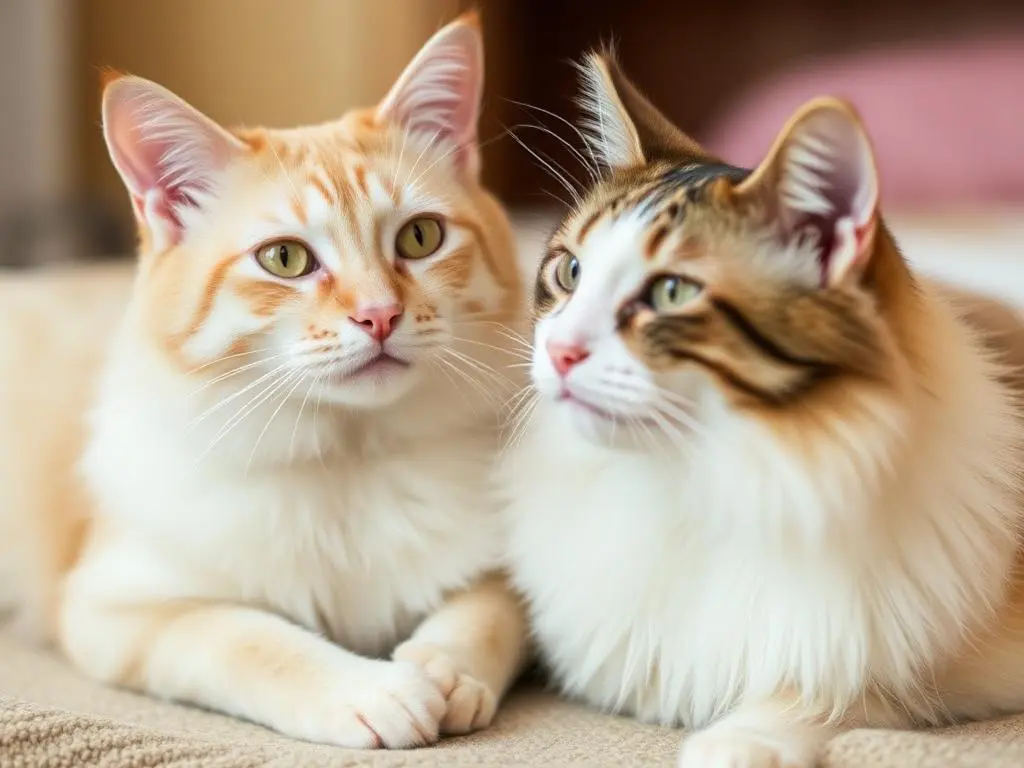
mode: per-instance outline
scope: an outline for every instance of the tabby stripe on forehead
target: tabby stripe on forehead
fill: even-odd
[[[211,314],[219,291],[228,274],[231,267],[242,258],[246,257],[247,252],[227,256],[216,264],[211,271],[199,302],[198,306],[186,328],[170,336],[167,340],[167,347],[172,354],[180,359],[182,351],[187,342],[201,330]]]
[[[762,334],[749,319],[745,317],[739,309],[723,298],[712,298],[711,303],[732,326],[752,344],[763,353],[779,362],[793,367],[826,368],[832,367],[828,362],[811,358],[805,358],[791,353],[783,349],[776,343]]]
[[[359,165],[355,167],[354,172],[356,183],[362,193],[365,195],[369,195],[366,179],[366,175],[367,171],[365,166]]]
[[[651,259],[656,255],[659,248],[669,232],[668,226],[659,226],[651,235],[646,244],[645,255],[647,259]]]
[[[577,240],[581,242],[592,228],[602,216],[605,211],[601,209],[594,212],[584,221],[577,234]]]
[[[318,174],[310,174],[310,181],[320,194],[328,205],[336,205],[338,201],[335,199],[335,195],[327,186]]]

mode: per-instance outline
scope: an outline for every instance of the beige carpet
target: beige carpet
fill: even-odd
[[[491,730],[466,738],[450,739],[431,749],[395,752],[356,752],[292,741],[256,726],[191,708],[177,706],[102,687],[83,679],[52,655],[25,647],[10,637],[0,636],[0,765],[4,768],[77,768],[94,765],[109,768],[188,768],[199,766],[218,768],[283,768],[419,766],[585,766],[589,768],[673,765],[679,733],[670,729],[639,725],[628,720],[597,714],[531,687],[514,693]],[[831,744],[825,766],[832,768],[1021,768],[1024,764],[1024,716],[1000,721],[926,733],[863,731],[844,735]]]

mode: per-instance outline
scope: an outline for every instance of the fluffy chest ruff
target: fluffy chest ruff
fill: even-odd
[[[1004,461],[1006,448],[1019,440],[1017,422],[997,407],[964,420],[954,411],[939,419],[936,411],[915,425],[874,403],[875,429],[848,422],[810,450],[790,451],[760,429],[738,422],[724,425],[692,451],[661,455],[616,453],[588,446],[568,430],[554,404],[543,405],[508,469],[517,496],[509,509],[511,563],[517,583],[529,600],[540,652],[563,690],[607,710],[633,714],[645,720],[700,728],[745,700],[756,701],[780,691],[796,692],[823,711],[876,723],[940,722],[950,718],[957,704],[941,689],[940,670],[963,646],[966,633],[992,624],[1014,561],[1019,510],[1015,479]],[[881,705],[868,712],[861,703],[872,694]]]
[[[355,652],[384,655],[451,591],[466,586],[499,558],[501,525],[480,459],[494,449],[494,433],[488,418],[468,418],[466,409],[440,398],[434,405],[449,415],[426,422],[415,403],[396,405],[387,413],[357,418],[310,405],[265,403],[231,429],[232,407],[203,421],[166,390],[159,399],[124,376],[125,383],[109,387],[94,414],[94,435],[82,466],[97,501],[98,531],[69,585],[79,596],[97,600],[199,599],[240,602],[265,608],[325,634]],[[220,435],[215,449],[205,450]]]

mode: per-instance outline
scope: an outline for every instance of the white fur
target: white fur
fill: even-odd
[[[581,94],[578,101],[585,115],[581,122],[582,131],[590,152],[606,166],[611,168],[624,167],[642,162],[643,157],[635,130],[622,108],[614,87],[609,81],[604,62],[595,54],[589,54],[580,67],[581,83]]]
[[[574,296],[538,323],[532,373],[541,400],[506,468],[511,568],[529,602],[540,652],[563,690],[604,709],[691,728],[719,724],[690,741],[680,761],[685,767],[811,765],[824,730],[799,728],[800,715],[757,710],[778,691],[795,691],[818,708],[812,715],[846,723],[901,724],[942,721],[956,715],[957,701],[936,688],[935,674],[949,654],[963,650],[965,629],[990,620],[1014,560],[1021,511],[1014,462],[1022,442],[1021,423],[976,341],[939,298],[926,291],[921,332],[928,358],[905,372],[905,388],[896,398],[865,389],[828,428],[802,444],[781,441],[761,423],[732,410],[696,369],[658,379],[630,354],[614,332],[613,313],[621,298],[638,289],[645,270],[637,253],[639,222],[629,216],[590,234],[578,251],[582,274]],[[544,348],[549,340],[587,345],[591,355],[559,383]],[[558,396],[564,391],[622,418],[612,423]],[[861,708],[867,691],[894,695],[893,707]],[[655,435],[685,399],[687,420],[675,412],[674,440]],[[628,417],[654,419],[653,426],[629,427]],[[971,714],[991,714],[997,703],[989,700]],[[1009,698],[1024,706],[1024,687]],[[672,400],[658,395],[658,386],[671,390]]]

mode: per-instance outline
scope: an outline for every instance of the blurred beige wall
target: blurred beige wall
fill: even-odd
[[[223,124],[263,124],[285,126],[331,119],[352,106],[376,103],[424,41],[444,23],[456,16],[464,4],[456,0],[88,0],[79,6],[83,64],[79,69],[82,95],[80,136],[85,184],[115,202],[123,199],[120,184],[111,168],[97,127],[99,116],[99,67],[108,66],[159,81]]]

